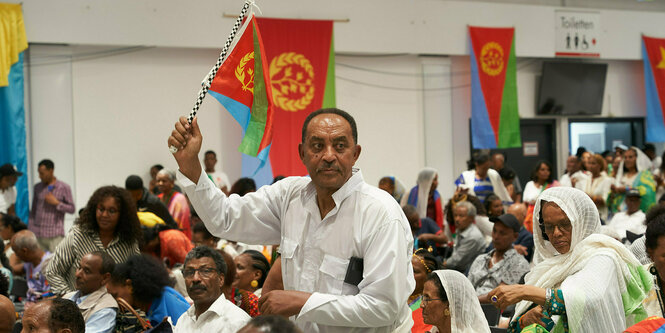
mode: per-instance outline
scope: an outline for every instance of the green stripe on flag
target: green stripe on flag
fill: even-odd
[[[506,71],[506,75],[502,98],[497,148],[504,148],[521,147],[520,124],[519,118],[517,97],[516,72],[515,39],[513,34],[510,53]]]
[[[335,63],[334,40],[334,33],[331,37],[329,59],[327,71],[327,75],[325,85],[323,100],[321,108],[336,108],[336,101],[335,78]]]
[[[261,51],[259,41],[256,30],[255,22],[252,21],[254,50],[254,75],[253,104],[249,114],[251,114],[248,126],[242,141],[238,149],[241,153],[256,157],[264,134],[267,118],[268,103],[266,89],[264,79],[264,71],[262,65]]]

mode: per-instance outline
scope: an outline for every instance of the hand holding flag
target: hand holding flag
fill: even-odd
[[[198,157],[202,144],[202,135],[198,123],[197,117],[194,117],[190,125],[187,117],[182,116],[175,124],[175,128],[168,140],[169,146],[178,148],[173,155],[177,162],[180,172],[196,184],[202,171]]]

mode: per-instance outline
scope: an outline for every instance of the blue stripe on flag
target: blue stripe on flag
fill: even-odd
[[[268,185],[271,184],[274,177],[272,171],[271,163],[270,162],[270,158],[266,158],[264,162],[259,159],[260,158],[250,156],[242,153],[242,177],[248,177],[253,178],[257,186],[257,189],[264,185]],[[262,151],[259,155],[263,154],[265,151],[269,151],[269,146]],[[263,167],[260,166],[263,164]]]
[[[642,41],[642,49],[644,65],[645,89],[647,121],[646,122],[646,142],[665,142],[665,123],[663,119],[662,106],[660,102],[651,64],[645,46],[644,41]]]
[[[11,163],[24,175],[19,177],[15,185],[17,192],[17,197],[15,205],[15,210],[16,214],[23,222],[28,223],[29,213],[29,194],[28,190],[26,137],[24,99],[24,52],[20,52],[18,61],[11,66],[8,76],[9,85],[4,87],[0,87],[0,164]]]
[[[472,78],[471,87],[472,110],[471,115],[472,146],[476,149],[481,149],[496,148],[497,144],[495,134],[490,122],[488,113],[487,106],[481,86],[476,58],[472,45],[470,47],[471,77]]]
[[[210,94],[220,102],[233,117],[241,126],[243,130],[243,135],[244,137],[244,132],[247,128],[250,120],[250,108],[243,104],[235,100],[211,90],[209,90],[209,94]]]

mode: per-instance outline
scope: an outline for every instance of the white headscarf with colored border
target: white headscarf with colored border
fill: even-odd
[[[449,304],[451,320],[451,333],[460,332],[483,333],[490,332],[489,326],[481,307],[478,298],[472,285],[466,276],[454,270],[438,270],[434,272],[439,278],[446,292]]]

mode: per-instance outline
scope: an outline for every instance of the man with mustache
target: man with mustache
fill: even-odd
[[[107,292],[105,285],[110,280],[111,274],[115,266],[115,262],[106,252],[100,251],[94,251],[82,257],[80,265],[75,274],[76,277],[75,284],[77,290],[64,295],[63,298],[73,301],[78,307],[84,319],[86,332],[91,332],[110,333],[114,331],[115,327],[118,305],[112,295]]]
[[[179,149],[174,155],[179,167],[178,178],[197,212],[210,232],[217,237],[252,244],[280,244],[283,290],[273,290],[262,295],[259,303],[261,314],[276,314],[294,318],[297,325],[305,332],[408,332],[412,325],[411,312],[406,302],[415,287],[411,262],[413,242],[409,224],[399,205],[391,195],[365,182],[359,169],[353,168],[361,153],[355,120],[347,112],[337,109],[320,109],[308,115],[303,124],[298,153],[310,177],[290,177],[241,197],[224,195],[202,171],[198,157],[203,139],[195,117],[190,125],[185,117],[181,117],[167,143]]]
[[[235,333],[251,319],[248,314],[225,298],[222,289],[227,268],[223,257],[215,250],[206,246],[198,246],[189,252],[185,259],[184,269],[182,270],[188,294],[194,303],[178,320],[174,332],[204,332]]]

